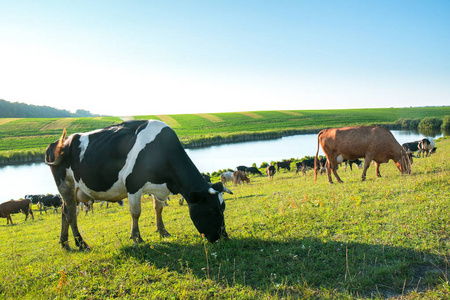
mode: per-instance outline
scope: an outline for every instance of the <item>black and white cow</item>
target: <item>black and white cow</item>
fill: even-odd
[[[45,213],[47,213],[46,209],[49,208],[53,208],[54,212],[57,212],[57,209],[62,206],[62,199],[60,195],[59,194],[53,195],[54,194],[49,194],[43,196],[39,198],[38,203],[40,214],[42,214],[42,209],[44,209]]]
[[[424,157],[424,153],[426,157],[427,156],[431,155],[431,153],[435,152],[435,144],[434,140],[430,137],[426,137],[421,140],[418,145],[419,150],[418,155],[422,154],[422,157]]]
[[[225,204],[221,193],[207,183],[186,153],[174,131],[163,122],[151,120],[149,121],[130,121],[90,132],[74,134],[66,138],[65,129],[61,138],[47,147],[45,161],[50,167],[58,189],[64,200],[60,241],[64,248],[68,248],[68,231],[70,225],[77,246],[81,249],[89,249],[88,245],[82,238],[77,225],[76,207],[78,202],[87,202],[91,200],[103,200],[114,202],[127,198],[132,219],[131,239],[136,242],[142,242],[138,222],[141,212],[141,197],[145,192],[153,195],[156,218],[156,228],[163,237],[169,235],[162,221],[162,204],[170,194],[182,194],[188,203],[190,216],[197,230],[213,243],[221,237],[227,238],[224,219]]]
[[[359,159],[352,160],[344,159],[343,161],[345,165],[345,169],[344,169],[346,172],[347,166],[349,166],[351,171],[352,171],[352,165],[354,164],[359,168],[357,169],[362,169],[363,165],[362,163],[364,163]]]

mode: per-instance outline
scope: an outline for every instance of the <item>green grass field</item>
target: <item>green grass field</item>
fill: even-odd
[[[412,175],[401,175],[392,162],[381,166],[382,178],[375,178],[375,166],[370,166],[366,182],[360,182],[361,170],[338,171],[345,183],[329,185],[324,175],[320,176],[315,184],[312,171],[305,176],[295,176],[293,172],[279,172],[271,182],[266,176],[253,176],[249,185],[228,185],[235,195],[225,195],[227,205],[225,216],[229,240],[210,244],[202,240],[189,218],[187,207],[178,205],[179,196],[173,196],[163,214],[166,227],[173,237],[161,239],[155,231],[154,212],[149,198],[143,199],[143,212],[140,220],[141,232],[146,242],[135,247],[129,239],[131,221],[127,206],[121,207],[114,205],[107,209],[96,204],[93,215],[79,214],[79,227],[87,242],[94,250],[87,252],[64,252],[59,246],[60,215],[50,213],[41,215],[35,210],[35,220],[24,221],[24,215],[12,215],[15,225],[6,225],[6,219],[0,219],[0,299],[7,299],[304,299],[383,299],[389,297],[397,299],[450,299],[449,271],[450,263],[450,139],[437,141],[438,152],[431,157],[414,160]]]
[[[192,146],[197,142],[208,144],[215,144],[225,141],[237,141],[242,138],[246,139],[256,133],[260,134],[259,138],[269,137],[274,134],[278,137],[284,134],[298,133],[308,130],[318,131],[326,127],[337,127],[357,125],[392,124],[397,120],[403,118],[409,119],[431,117],[442,118],[450,113],[450,106],[448,107],[391,108],[375,109],[360,109],[301,111],[270,111],[231,113],[193,114],[165,115],[161,116],[149,115],[132,117],[136,119],[156,119],[164,121],[174,129],[183,143],[188,146]],[[58,138],[65,127],[69,134],[94,130],[123,121],[118,117],[103,117],[101,118],[29,119],[0,119],[0,156],[8,157],[15,152],[30,151],[37,153],[44,153],[46,146]]]

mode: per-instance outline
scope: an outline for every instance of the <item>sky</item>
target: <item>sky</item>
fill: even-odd
[[[85,109],[97,114],[120,116],[274,110],[292,110],[432,106],[450,105],[450,0],[344,1],[239,1],[235,0],[219,1],[114,1],[40,1],[0,0],[0,99],[37,105],[46,105],[71,111]]]

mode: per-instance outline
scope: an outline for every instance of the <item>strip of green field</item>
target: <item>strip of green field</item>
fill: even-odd
[[[334,110],[261,111],[234,113],[189,114],[167,115],[146,115],[131,117],[135,119],[155,119],[164,121],[174,129],[185,146],[190,147],[254,139],[272,138],[309,131],[318,131],[323,128],[362,125],[391,125],[399,119],[422,119],[428,117],[442,118],[450,113],[450,107],[421,107],[413,108],[352,109]],[[117,117],[103,117],[101,118],[70,118],[58,119],[54,118],[6,119],[0,119],[0,157],[8,157],[13,154],[28,150],[38,153],[43,153],[47,145],[58,138],[65,127],[69,134],[94,130],[123,121]]]

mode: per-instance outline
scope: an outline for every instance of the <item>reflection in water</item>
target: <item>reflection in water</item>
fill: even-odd
[[[200,172],[209,173],[229,168],[233,169],[239,165],[251,166],[254,162],[258,167],[264,162],[280,161],[284,159],[295,158],[301,158],[305,156],[314,156],[317,150],[317,134],[306,134],[302,135],[284,137],[279,139],[221,145],[198,149],[187,149],[187,152]],[[58,193],[49,167],[43,163],[37,164],[0,167],[0,180],[1,184],[0,195],[0,202],[9,200],[22,198],[27,194],[37,194]],[[392,131],[395,137],[400,144],[418,140],[426,136],[431,136],[435,139],[443,135],[439,132],[438,134],[431,132],[426,133],[409,131]],[[320,148],[319,155],[324,155]]]

